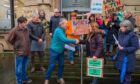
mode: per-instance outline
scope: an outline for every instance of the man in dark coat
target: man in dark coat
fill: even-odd
[[[59,25],[60,19],[63,17],[59,15],[61,15],[59,10],[57,9],[55,9],[54,12],[54,16],[51,17],[49,26],[49,30],[50,36],[52,36],[55,30]]]

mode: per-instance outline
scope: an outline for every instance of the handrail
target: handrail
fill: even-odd
[[[0,45],[2,48],[2,59],[4,56],[4,46],[1,42]]]

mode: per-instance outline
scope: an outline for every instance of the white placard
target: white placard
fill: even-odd
[[[91,13],[95,13],[98,14],[96,13],[101,14],[103,10],[103,0],[91,0]]]

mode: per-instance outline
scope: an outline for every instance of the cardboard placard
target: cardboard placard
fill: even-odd
[[[97,77],[102,78],[103,78],[103,69],[90,68],[88,68],[87,72],[87,76]]]
[[[79,35],[88,34],[89,33],[90,25],[88,24],[88,20],[86,19],[81,19],[83,20],[78,20],[76,23],[76,30],[75,28],[74,32],[75,35]]]
[[[103,64],[104,60],[103,59],[99,59],[93,60],[93,58],[87,58],[87,66],[90,68],[103,68]]]
[[[94,58],[87,58],[87,76],[98,77],[103,78],[103,69],[104,63],[104,59],[100,58],[95,60],[92,59]]]

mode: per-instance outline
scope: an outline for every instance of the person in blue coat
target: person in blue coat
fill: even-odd
[[[125,55],[126,56],[128,60],[126,64],[126,70],[123,83],[121,84],[131,84],[131,74],[135,71],[136,61],[136,57],[135,53],[139,47],[138,37],[137,36],[133,31],[133,27],[132,23],[128,20],[125,20],[121,22],[120,25],[120,31],[118,35],[118,39],[120,46],[118,46],[119,52],[118,50],[118,55],[116,61],[115,67],[120,70],[120,74],[121,72],[123,63],[123,59]]]
[[[60,26],[56,28],[56,29],[52,38],[52,41],[50,47],[50,61],[47,72],[46,71],[45,84],[49,84],[49,80],[53,70],[54,70],[57,60],[59,65],[58,70],[58,80],[57,82],[61,84],[65,84],[64,79],[62,78],[64,66],[64,48],[65,44],[71,44],[69,43],[78,44],[79,42],[79,40],[75,39],[70,39],[66,37],[65,30],[67,27],[68,21],[66,19],[62,18],[61,20],[60,18],[60,22],[59,24]]]

